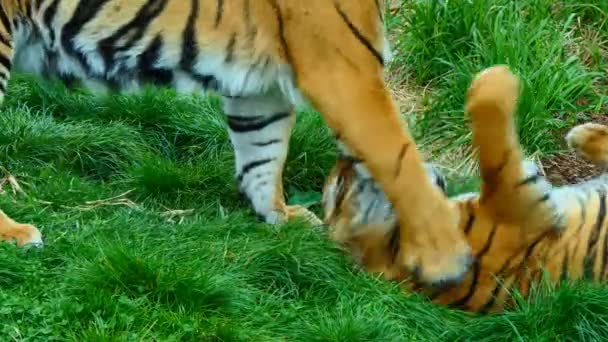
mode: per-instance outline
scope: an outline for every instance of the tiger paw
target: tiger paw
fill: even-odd
[[[423,230],[412,231],[407,238],[401,240],[400,252],[397,259],[418,281],[428,285],[437,286],[442,286],[460,282],[468,270],[473,260],[470,247],[463,233],[457,227],[455,223],[450,223],[446,216],[436,215],[427,224],[418,226],[427,228]]]
[[[603,167],[608,166],[608,126],[595,123],[586,123],[573,127],[566,136],[566,140],[569,147],[575,151],[579,155],[593,164]]]
[[[322,220],[316,215],[306,208],[302,206],[298,205],[284,205],[280,208],[274,210],[266,216],[266,222],[270,224],[279,224],[296,219],[301,219],[310,224],[315,226],[319,226],[323,224]]]
[[[16,222],[7,215],[0,209],[0,241],[16,242],[17,246],[43,246],[42,236],[39,230],[34,226],[30,224],[21,224]]]
[[[466,111],[472,115],[474,120],[483,120],[482,116],[475,114],[488,113],[498,113],[503,114],[505,120],[514,113],[520,88],[520,82],[516,75],[514,75],[508,67],[504,65],[497,65],[485,69],[478,73],[472,81],[466,95]],[[490,107],[495,107],[499,111],[489,111],[484,109]],[[488,119],[495,119],[493,116]]]

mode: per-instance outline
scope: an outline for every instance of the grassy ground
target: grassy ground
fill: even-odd
[[[59,85],[39,84],[22,75],[11,82],[7,103],[0,118],[0,162],[18,178],[28,196],[0,195],[0,207],[18,220],[37,224],[42,229],[47,245],[43,250],[24,250],[2,245],[0,253],[0,340],[35,341],[61,340],[94,341],[174,340],[187,341],[286,340],[301,341],[492,340],[597,340],[608,337],[608,290],[587,283],[565,284],[557,291],[540,287],[531,298],[506,314],[480,318],[434,306],[414,295],[405,295],[395,286],[356,271],[323,234],[297,222],[276,228],[259,223],[236,193],[233,180],[232,154],[217,99],[180,98],[170,91],[150,90],[138,96],[97,99],[83,92],[69,92]],[[526,149],[548,158],[561,148],[563,128],[606,110],[608,47],[608,6],[605,1],[492,0],[409,1],[388,21],[398,53],[390,75],[396,90],[422,94],[415,109],[421,115],[410,117],[419,140],[431,154],[446,162],[468,156],[469,133],[461,111],[464,92],[473,73],[493,63],[509,63],[523,78],[526,89],[520,107],[520,132]],[[311,204],[318,211],[319,189],[334,157],[333,143],[319,116],[312,112],[300,114],[285,176],[290,202]],[[452,186],[452,193],[476,184],[473,177],[465,186]],[[451,180],[466,178],[470,175],[455,174]]]

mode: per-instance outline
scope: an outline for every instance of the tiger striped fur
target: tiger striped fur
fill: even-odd
[[[236,175],[240,190],[249,200],[256,213],[269,223],[283,222],[294,217],[303,217],[318,224],[319,219],[303,207],[286,205],[283,192],[282,173],[287,154],[296,105],[306,103],[320,112],[325,121],[352,156],[364,161],[374,178],[387,189],[386,193],[403,222],[401,263],[407,268],[420,270],[422,278],[429,283],[459,279],[470,263],[470,250],[462,233],[457,229],[451,207],[441,200],[441,194],[428,180],[415,144],[408,131],[399,124],[398,111],[384,80],[383,69],[390,56],[384,29],[384,0],[48,0],[0,0],[0,99],[4,98],[8,80],[13,69],[66,80],[77,79],[91,89],[102,93],[110,90],[137,91],[144,83],[172,87],[180,92],[195,93],[214,90],[222,97],[231,140],[235,153]]]
[[[330,226],[330,236],[346,249],[366,271],[382,273],[386,279],[403,281],[406,287],[429,296],[433,302],[465,310],[484,313],[503,311],[512,304],[512,290],[517,290],[526,297],[531,287],[546,272],[555,284],[561,279],[579,280],[584,278],[602,282],[608,275],[608,222],[606,216],[606,207],[608,199],[608,174],[602,174],[594,179],[577,184],[554,187],[542,176],[534,162],[524,159],[515,128],[514,118],[519,90],[519,81],[506,66],[500,65],[483,70],[473,81],[467,95],[466,110],[470,116],[473,134],[472,143],[478,154],[482,183],[480,193],[461,194],[444,200],[454,208],[460,229],[465,235],[476,257],[460,283],[443,286],[430,286],[417,282],[416,274],[404,269],[395,256],[402,252],[399,224],[391,205],[361,165],[348,159],[339,159],[327,179],[323,196],[326,223]],[[586,159],[605,169],[608,165],[608,126],[588,123],[573,127],[565,138],[569,146]],[[443,176],[431,164],[427,164],[428,174],[438,188],[445,189]]]

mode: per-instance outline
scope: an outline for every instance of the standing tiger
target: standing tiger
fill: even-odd
[[[383,68],[389,58],[389,49],[384,31],[384,0],[0,0],[0,98],[4,97],[12,66],[17,70],[63,79],[76,78],[93,90],[136,90],[146,83],[172,87],[181,92],[216,91],[222,98],[235,158],[237,181],[256,213],[269,223],[282,222],[295,216],[317,221],[315,216],[302,207],[286,205],[283,192],[282,175],[297,104],[306,103],[316,108],[353,158],[363,160],[398,212],[404,227],[400,263],[410,270],[418,269],[425,282],[432,283],[456,280],[463,275],[470,261],[470,249],[462,233],[458,231],[452,208],[441,198],[442,194],[427,178],[418,151],[408,131],[400,126],[397,107],[391,97],[383,77]]]
[[[527,297],[531,284],[539,280],[546,270],[550,276],[550,280],[556,283],[561,279],[577,280],[585,278],[597,281],[605,280],[608,275],[608,222],[605,217],[608,198],[608,174],[577,184],[553,188],[540,173],[534,162],[524,159],[515,129],[514,116],[519,90],[519,80],[504,66],[494,66],[480,73],[473,81],[467,95],[466,108],[472,123],[472,144],[478,153],[482,183],[480,193],[461,194],[443,201],[454,207],[460,229],[465,234],[474,254],[475,259],[460,283],[439,287],[419,283],[414,274],[403,268],[395,258],[402,250],[400,229],[391,205],[366,172],[363,166],[347,158],[340,158],[328,177],[323,196],[325,219],[330,227],[332,238],[343,245],[367,271],[383,273],[387,279],[404,281],[414,290],[429,296],[434,302],[465,310],[484,313],[502,311],[512,303],[512,289]],[[608,126],[588,123],[573,127],[566,137],[568,145],[589,161],[604,168],[608,166]],[[432,164],[426,164],[428,174],[438,188],[445,189],[444,178]]]

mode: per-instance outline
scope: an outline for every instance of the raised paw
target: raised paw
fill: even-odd
[[[470,113],[484,112],[477,109],[489,106],[498,108],[500,113],[508,114],[513,113],[519,92],[520,86],[518,78],[513,74],[507,66],[503,65],[497,65],[483,70],[475,76],[470,86],[466,96],[466,111]]]
[[[608,126],[595,123],[587,123],[573,127],[566,136],[566,140],[569,147],[582,157],[592,163],[602,167],[608,166]]]
[[[322,220],[309,210],[303,206],[297,205],[283,205],[280,209],[276,209],[266,216],[266,222],[272,224],[280,224],[295,219],[301,219],[310,224],[315,226],[319,226],[323,224]]]
[[[442,286],[460,282],[468,270],[473,260],[470,247],[461,231],[456,230],[456,225],[451,223],[444,217],[437,215],[424,231],[416,231],[414,239],[402,239],[400,251],[398,259],[405,268],[410,271],[417,281],[432,286]]]

